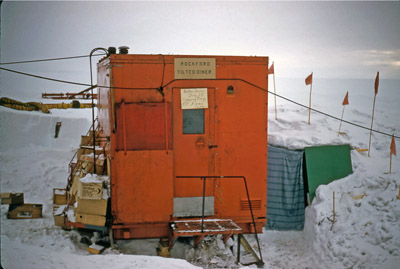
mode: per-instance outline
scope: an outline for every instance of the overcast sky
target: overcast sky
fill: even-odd
[[[193,54],[267,56],[275,62],[276,77],[304,77],[313,71],[315,77],[328,78],[375,78],[376,71],[380,71],[381,78],[400,78],[400,1],[386,2],[11,2],[5,1],[1,6],[1,61],[5,62],[89,54],[93,48],[125,45],[130,47],[130,53],[147,54]],[[43,64],[8,65],[4,67],[57,78],[87,83],[90,79],[88,71],[89,63],[87,59]],[[2,87],[16,87],[24,78],[1,71]]]

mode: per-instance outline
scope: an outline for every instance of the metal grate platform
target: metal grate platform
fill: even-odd
[[[188,219],[186,220],[181,220],[171,221],[170,225],[172,232],[170,239],[170,248],[172,249],[175,239],[182,236],[193,236],[195,239],[194,244],[195,248],[202,240],[205,236],[210,235],[215,235],[220,234],[224,235],[224,242],[230,237],[235,234],[241,234],[242,230],[235,222],[229,219]]]
[[[204,219],[203,226],[202,230],[202,220],[200,219],[198,220],[183,220],[175,221],[170,224],[174,234],[179,236],[190,235],[198,235],[203,233],[210,234],[239,234],[242,230],[236,223],[229,219]]]

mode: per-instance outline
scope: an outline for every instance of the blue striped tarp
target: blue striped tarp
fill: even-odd
[[[304,216],[305,212],[304,193],[303,170],[303,157],[304,151],[296,151],[270,146],[268,146],[268,165],[267,188],[267,219],[266,228],[276,230],[302,230],[304,226]]]

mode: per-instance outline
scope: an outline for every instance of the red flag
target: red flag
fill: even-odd
[[[308,85],[312,84],[312,77],[313,73],[311,73],[305,80],[305,84]]]
[[[348,92],[347,92],[345,97],[342,103],[343,106],[346,105],[350,104],[349,103],[348,96]]]
[[[270,74],[274,74],[274,63],[272,63],[268,70],[268,76]]]
[[[379,72],[377,72],[377,75],[375,81],[375,96],[378,92],[379,82]]]
[[[396,148],[394,136],[393,134],[391,143],[390,148],[390,154],[391,154],[396,156]]]

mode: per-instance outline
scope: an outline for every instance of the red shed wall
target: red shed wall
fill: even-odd
[[[267,135],[267,92],[252,86],[248,82],[267,90],[268,82],[267,77],[268,57],[141,55],[111,55],[109,59],[105,59],[99,63],[98,85],[112,85],[112,89],[106,87],[99,90],[99,119],[105,135],[110,137],[109,155],[111,156],[111,199],[114,229],[118,238],[131,238],[160,237],[168,235],[168,222],[174,218],[174,198],[197,197],[202,195],[202,180],[180,179],[176,176],[246,176],[255,216],[259,224],[266,222]],[[207,179],[206,196],[213,197],[214,205],[212,217],[233,219],[249,232],[251,219],[244,184],[240,179],[219,179]],[[203,120],[204,130],[199,133],[184,134],[183,123],[185,116],[181,106],[181,90],[189,88],[207,88],[208,107],[204,109]],[[175,80],[174,71],[174,58],[215,58],[215,79],[195,79]],[[227,93],[228,86],[233,86],[233,93]],[[162,93],[156,89],[163,85]]]

